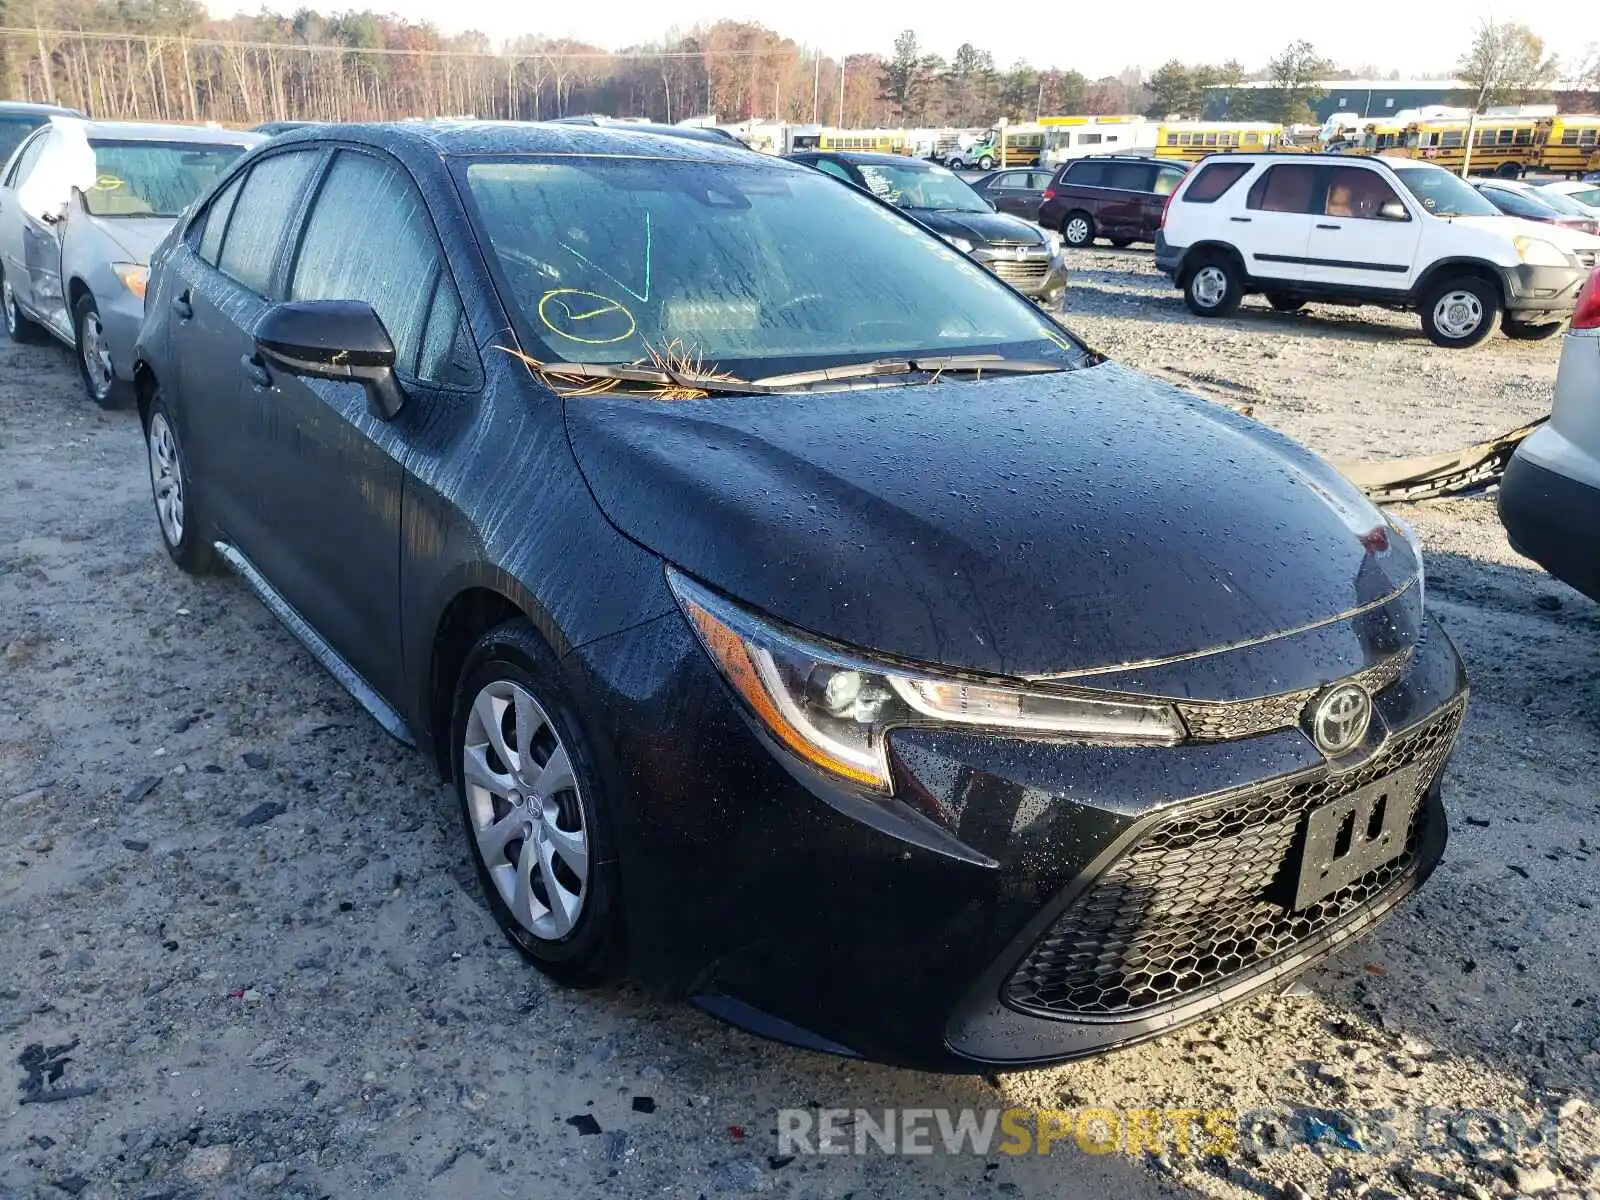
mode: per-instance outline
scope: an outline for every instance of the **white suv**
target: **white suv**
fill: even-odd
[[[1500,321],[1507,336],[1530,340],[1554,336],[1571,312],[1589,269],[1600,259],[1600,239],[1504,215],[1470,186],[1444,169],[1413,160],[1283,153],[1214,155],[1193,171],[1169,201],[1157,239],[1156,264],[1182,289],[1190,310],[1202,316],[1229,316],[1248,293],[1261,293],[1279,311],[1294,311],[1308,301],[1382,305],[1419,311],[1426,336],[1442,347],[1468,347],[1485,340]]]
[[[1552,574],[1600,601],[1600,553],[1596,539],[1600,524],[1600,270],[1596,270],[1582,292],[1562,351],[1551,419],[1520,444],[1503,477],[1498,502],[1500,515],[1514,549],[1546,567]]]

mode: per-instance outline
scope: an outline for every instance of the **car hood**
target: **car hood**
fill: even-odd
[[[573,452],[598,502],[614,525],[667,560],[729,596],[803,630],[901,658],[1008,676],[1035,676],[1157,661],[1286,634],[1382,603],[1415,580],[1416,557],[1355,488],[1314,456],[1263,426],[1116,364],[1056,374],[809,395],[710,398],[685,402],[593,397],[565,401]]]
[[[176,219],[163,217],[125,217],[103,218],[90,217],[90,223],[94,229],[121,251],[124,261],[148,265],[151,254],[174,226]]]
[[[904,210],[918,221],[940,234],[963,237],[976,244],[1015,244],[1030,245],[1048,243],[1048,237],[1038,226],[1007,214],[992,212],[971,213],[924,210]]]

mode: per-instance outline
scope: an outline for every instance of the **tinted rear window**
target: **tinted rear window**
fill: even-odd
[[[1308,214],[1313,211],[1313,200],[1316,195],[1319,171],[1319,167],[1298,165],[1281,165],[1270,168],[1252,188],[1248,198],[1248,207],[1256,210]]]
[[[1183,195],[1184,203],[1212,203],[1226,193],[1235,183],[1252,169],[1252,163],[1212,163],[1203,167]]]
[[[1107,163],[1081,161],[1070,165],[1064,178],[1064,182],[1077,186],[1088,186],[1092,187],[1105,186],[1107,171]]]
[[[7,161],[30,133],[45,123],[46,117],[34,115],[0,117],[0,163]]]

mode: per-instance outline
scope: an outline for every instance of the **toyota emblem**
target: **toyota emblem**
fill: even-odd
[[[1330,688],[1312,703],[1309,720],[1311,736],[1318,749],[1330,757],[1340,756],[1355,748],[1365,738],[1372,716],[1371,700],[1367,692],[1359,685],[1347,683]]]

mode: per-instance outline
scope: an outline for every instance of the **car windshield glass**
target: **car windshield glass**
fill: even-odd
[[[1532,196],[1507,189],[1495,187],[1483,189],[1483,193],[1501,211],[1507,214],[1542,221],[1547,221],[1558,215],[1552,206]]]
[[[1491,216],[1500,215],[1500,210],[1471,186],[1456,176],[1442,169],[1431,167],[1392,168],[1402,184],[1431,215],[1442,217]]]
[[[85,193],[85,205],[90,214],[105,217],[177,217],[245,151],[240,145],[134,140],[90,139],[95,158],[95,182]]]
[[[856,166],[871,191],[882,199],[906,209],[986,213],[990,211],[989,205],[963,180],[946,168],[934,165],[886,164],[875,162],[856,162]]]
[[[1541,189],[1536,194],[1536,198],[1565,216],[1586,217],[1593,215],[1581,204],[1559,192]]]
[[[1591,208],[1600,207],[1600,187],[1569,193],[1570,197],[1577,202]]]
[[[24,116],[0,116],[0,164],[9,159],[11,156],[32,131],[38,128],[45,122],[45,118],[39,116],[28,115]]]
[[[465,167],[465,180],[482,238],[492,247],[524,337],[540,362],[647,363],[659,356],[748,379],[878,358],[982,353],[1075,365],[1086,353],[1055,324],[945,242],[822,173],[758,163],[678,161],[589,156],[478,159]]]

